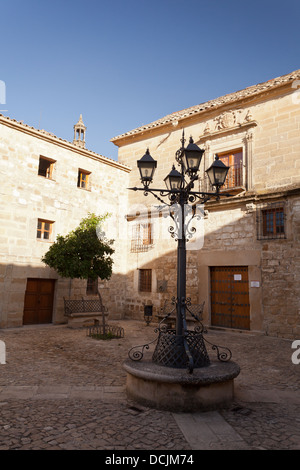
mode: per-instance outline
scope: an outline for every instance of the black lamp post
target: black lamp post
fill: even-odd
[[[176,306],[176,330],[165,332],[167,335],[160,342],[160,336],[153,357],[153,361],[174,367],[185,367],[187,363],[190,373],[196,367],[201,367],[209,364],[209,360],[202,337],[202,331],[197,335],[188,331],[186,321],[186,312],[189,308],[190,302],[186,297],[186,235],[184,230],[185,224],[185,215],[184,206],[190,203],[194,204],[197,202],[204,203],[213,197],[220,200],[220,189],[224,183],[229,169],[218,157],[206,172],[215,192],[201,192],[193,191],[194,183],[198,178],[199,168],[204,151],[197,146],[191,137],[187,148],[184,147],[185,140],[183,131],[181,142],[182,146],[176,153],[176,158],[180,171],[176,170],[174,164],[171,171],[164,180],[167,189],[149,189],[158,162],[152,158],[148,148],[145,155],[137,162],[140,173],[143,188],[128,188],[135,191],[142,190],[146,196],[149,192],[157,199],[165,204],[161,197],[169,197],[169,207],[177,203],[180,207],[178,225],[181,234],[178,238],[177,255],[177,296],[174,302]],[[225,193],[221,196],[231,196]]]

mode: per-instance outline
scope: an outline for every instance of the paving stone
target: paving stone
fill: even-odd
[[[209,330],[207,337],[208,341],[229,347],[233,354],[232,360],[239,364],[241,371],[235,382],[236,398],[230,407],[217,411],[204,424],[202,416],[190,416],[195,435],[189,436],[173,414],[143,407],[127,399],[126,392],[126,374],[123,364],[131,347],[152,341],[155,337],[155,325],[146,326],[143,322],[128,320],[116,322],[125,329],[125,338],[108,341],[98,341],[86,336],[86,331],[81,329],[75,330],[62,326],[42,326],[0,330],[0,339],[6,342],[7,359],[6,364],[0,366],[0,450],[26,449],[119,450],[192,450],[206,446],[211,449],[300,449],[300,365],[293,365],[291,359],[291,341],[249,333]],[[200,429],[207,431],[208,426],[211,433],[202,436],[202,443],[195,438]],[[213,358],[215,353],[208,349],[209,355]],[[151,358],[152,350],[145,352]],[[227,430],[227,437],[221,438]],[[188,424],[188,414],[184,421]]]

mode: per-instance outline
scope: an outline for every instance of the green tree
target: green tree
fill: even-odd
[[[113,261],[112,256],[115,250],[111,247],[114,241],[106,239],[101,231],[101,226],[104,221],[109,215],[96,216],[94,213],[89,213],[87,217],[82,220],[77,228],[65,236],[58,235],[56,240],[42,259],[45,264],[57,271],[59,275],[65,278],[90,279],[95,279],[99,276],[102,280],[111,278]]]

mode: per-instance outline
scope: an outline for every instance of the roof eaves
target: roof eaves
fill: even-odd
[[[111,139],[111,142],[115,143],[117,141],[124,138],[139,134],[147,130],[162,126],[178,120],[187,118],[191,116],[214,108],[215,109],[227,104],[260,94],[268,90],[276,88],[285,84],[290,81],[300,78],[300,69],[289,74],[266,81],[226,95],[220,97],[180,111],[166,115],[166,116],[147,125],[142,126],[117,136]]]
[[[111,165],[118,166],[127,171],[131,171],[130,167],[127,166],[112,159],[87,149],[83,149],[78,147],[71,142],[65,139],[58,137],[54,134],[45,130],[40,130],[26,124],[22,121],[18,121],[16,120],[0,114],[0,123],[6,124],[17,128],[22,131],[33,134],[37,137],[50,140],[55,142],[60,145],[63,145],[70,148],[78,153],[83,153],[88,154],[93,157],[97,158],[106,163]]]

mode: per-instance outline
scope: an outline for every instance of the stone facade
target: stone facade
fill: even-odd
[[[41,262],[42,257],[58,234],[64,235],[77,226],[81,219],[91,212],[102,215],[106,212],[114,213],[127,205],[126,181],[130,170],[125,166],[95,153],[56,137],[48,132],[40,131],[0,115],[0,171],[1,175],[0,244],[0,327],[22,326],[23,320],[24,298],[28,279],[55,279],[54,303],[52,319],[54,323],[65,322],[63,303],[63,297],[79,298],[86,293],[86,281],[61,279],[56,273]],[[123,315],[121,300],[115,302],[116,290],[113,286],[118,286],[118,292],[126,273],[125,240],[115,240],[114,273],[110,281],[111,289],[107,288],[108,283],[101,284],[103,296],[112,316],[117,318]],[[37,239],[37,223],[38,219],[52,222],[51,239]],[[89,178],[86,187],[78,187],[78,177],[80,169],[88,173]],[[46,170],[39,172],[41,158],[46,160]],[[51,174],[46,175],[47,165],[51,165]]]
[[[233,173],[228,190],[234,195],[217,203],[212,200],[205,204],[202,224],[197,228],[204,231],[203,245],[193,250],[192,241],[188,253],[187,294],[195,303],[205,301],[204,324],[212,325],[211,269],[215,267],[246,267],[248,272],[248,290],[250,309],[250,330],[296,339],[300,333],[299,249],[300,199],[300,110],[299,87],[300,70],[290,74],[195,107],[172,114],[150,124],[118,136],[111,140],[119,147],[119,162],[132,167],[130,187],[141,186],[136,163],[148,147],[152,157],[158,162],[152,186],[156,188],[164,188],[164,180],[175,161],[175,152],[181,146],[180,142],[183,128],[187,139],[192,134],[195,143],[205,150],[200,169],[200,178],[194,190],[210,191],[205,172],[216,155],[240,152],[242,159],[237,178]],[[126,302],[128,316],[141,319],[144,303],[153,303],[155,313],[165,300],[176,294],[176,243],[170,238],[157,239],[143,251],[128,253],[128,265],[134,267],[128,274]],[[129,212],[134,215],[143,212],[135,209],[140,204],[147,206],[146,213],[150,206],[160,204],[150,195],[146,198],[138,191],[129,193]],[[137,279],[140,269],[152,269],[152,292],[140,292]],[[266,228],[269,218],[276,227]]]
[[[40,131],[0,115],[0,171],[2,176],[0,218],[0,328],[23,325],[27,279],[53,279],[55,283],[52,323],[64,323],[63,298],[86,296],[86,281],[62,279],[53,271],[41,263],[41,258],[59,233],[64,235],[77,226],[80,220],[89,212],[113,214],[106,228],[108,237],[116,239],[112,280],[100,284],[101,294],[111,318],[143,319],[145,305],[152,304],[156,316],[165,301],[176,295],[177,241],[171,237],[173,222],[163,204],[150,194],[146,198],[141,191],[127,191],[129,187],[141,187],[136,163],[144,154],[147,148],[158,163],[152,187],[164,188],[164,179],[172,168],[184,128],[186,140],[192,135],[195,143],[205,150],[194,191],[211,191],[205,172],[217,155],[231,166],[225,189],[232,195],[217,202],[213,199],[196,208],[195,226],[197,234],[187,243],[187,293],[193,303],[204,303],[204,323],[209,326],[239,328],[234,322],[234,316],[246,317],[248,324],[240,328],[275,336],[299,339],[300,286],[300,70],[290,74],[167,116],[154,122],[113,138],[112,142],[119,147],[119,162],[111,160],[86,149],[86,130],[81,117],[74,127],[74,142],[70,143],[44,131]],[[38,237],[38,221],[51,222],[51,239]],[[223,280],[212,278],[219,268],[227,278]],[[225,304],[226,314],[215,312],[218,304]],[[226,318],[225,324],[219,324],[216,315]],[[43,172],[39,174],[41,158],[45,160]]]

